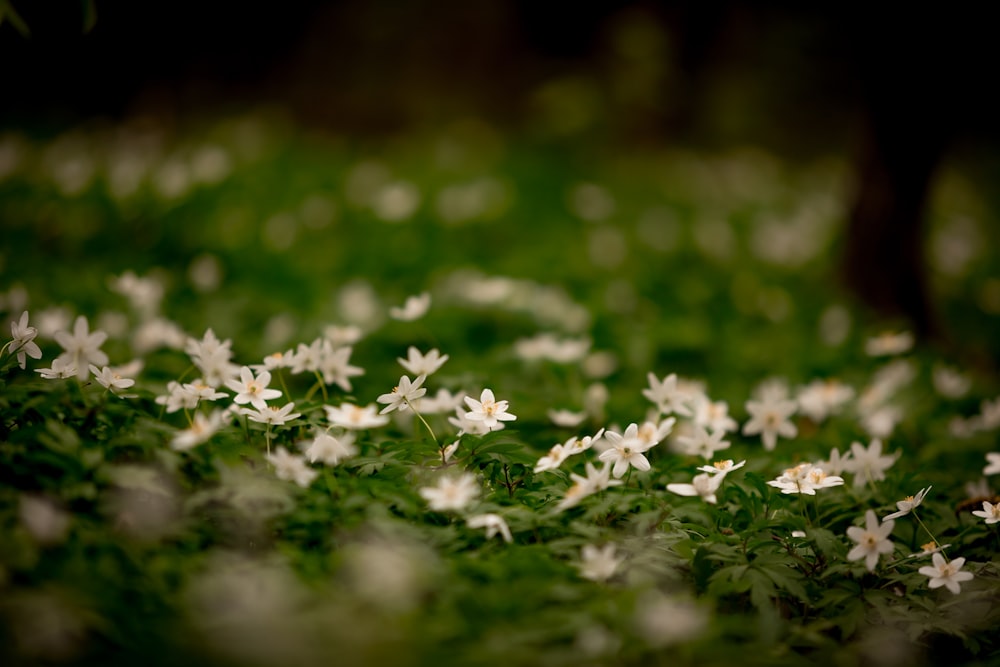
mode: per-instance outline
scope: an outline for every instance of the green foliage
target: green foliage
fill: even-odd
[[[6,222],[0,309],[13,322],[28,309],[43,356],[21,369],[10,344],[0,356],[0,650],[6,664],[58,661],[124,664],[147,659],[198,664],[606,664],[610,665],[991,664],[1000,654],[994,630],[1000,619],[997,527],[958,508],[996,446],[996,378],[959,355],[919,345],[899,362],[883,362],[862,352],[874,328],[830,283],[836,177],[818,167],[792,170],[753,154],[610,158],[579,183],[577,157],[514,142],[488,160],[482,134],[408,138],[379,158],[285,133],[278,118],[239,118],[189,133],[128,175],[107,136],[87,132],[40,147],[20,139],[18,168],[0,175],[0,214]],[[797,435],[766,451],[758,438],[729,425],[731,446],[713,455],[747,463],[726,473],[713,502],[667,489],[690,482],[708,460],[683,449],[693,418],[680,415],[672,433],[644,453],[650,465],[592,487],[602,464],[592,443],[546,471],[539,461],[576,438],[663,418],[642,395],[649,378],[675,372],[697,381],[743,425],[759,382],[780,375],[793,396],[814,379],[837,378],[855,394],[827,416],[793,415]],[[328,379],[321,370],[277,364],[270,382],[301,416],[282,424],[256,423],[237,410],[219,417],[204,440],[185,446],[176,439],[231,404],[234,392],[218,381],[224,398],[171,408],[169,382],[191,383],[202,373],[189,349],[210,329],[230,344],[236,371],[278,351],[294,357],[314,342],[351,346],[350,362],[365,373]],[[882,451],[898,456],[879,479],[844,471],[845,485],[786,494],[769,483],[798,464],[826,462],[871,439],[871,405],[899,410]],[[112,334],[102,347],[114,367],[139,358],[134,387],[107,390],[95,376],[42,379],[64,348],[42,324],[58,317],[66,309],[59,331],[70,331],[77,314]],[[428,394],[378,426],[347,429],[326,408],[368,405],[393,388],[410,345],[450,355],[444,366],[427,377]],[[997,257],[982,255],[966,271],[936,275],[940,292],[974,330],[966,351],[976,360],[995,352],[996,324],[967,308],[970,293],[987,302]],[[926,501],[894,525],[891,546],[869,569],[847,533],[930,485]],[[428,407],[439,389],[476,398],[488,386],[518,419],[479,436],[459,418],[470,406]],[[929,534],[972,575],[958,593],[929,586]],[[761,228],[797,211],[807,229],[787,229],[803,247],[761,247]],[[412,321],[386,319],[387,309],[426,289],[434,299],[427,315]],[[945,362],[971,387],[950,397],[935,389]],[[90,178],[82,185],[50,161],[92,158]],[[547,414],[556,407],[580,413],[579,426],[555,426]],[[333,458],[310,449],[321,434],[333,435],[342,449]],[[334,344],[330,326],[358,325],[359,339]],[[966,211],[945,199],[938,225]],[[611,212],[595,213],[603,196],[612,197]],[[834,337],[839,313],[848,324]]]

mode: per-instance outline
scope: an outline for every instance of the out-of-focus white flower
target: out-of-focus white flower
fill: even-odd
[[[607,544],[601,548],[591,545],[584,545],[581,551],[581,560],[578,565],[581,577],[599,582],[607,581],[615,574],[618,568],[625,560],[623,556],[617,556],[615,544]]]
[[[885,479],[885,471],[894,464],[899,456],[899,452],[888,455],[882,455],[882,440],[875,438],[867,448],[859,442],[852,443],[851,448],[852,458],[843,463],[844,470],[855,474],[853,483],[855,487],[863,486],[867,482],[881,481]]]
[[[800,411],[816,423],[821,423],[829,416],[838,412],[846,403],[854,398],[855,392],[853,388],[835,379],[816,380],[799,390],[797,397]]]
[[[486,528],[486,539],[490,539],[499,534],[506,543],[512,543],[512,536],[509,528],[505,521],[500,515],[493,513],[487,513],[470,517],[467,520],[467,525],[471,528]]]
[[[435,511],[461,511],[480,495],[480,489],[475,477],[467,472],[457,477],[442,476],[439,480],[437,486],[420,488],[419,493],[427,501],[430,508]]]
[[[391,307],[388,314],[394,319],[402,321],[414,321],[424,316],[429,310],[431,303],[431,296],[427,291],[417,295],[408,297],[405,301],[403,307]]]
[[[309,468],[303,457],[290,454],[283,446],[278,446],[274,453],[266,455],[268,462],[272,464],[279,479],[291,481],[304,488],[309,486],[319,474],[316,470]]]
[[[912,333],[907,331],[901,332],[884,332],[877,336],[868,339],[865,344],[865,352],[870,356],[891,356],[905,353],[913,347],[914,341],[914,337]]]
[[[181,451],[187,450],[205,442],[220,429],[223,423],[222,411],[215,410],[207,416],[200,412],[196,413],[189,428],[177,432],[171,442],[171,446],[174,450]]]
[[[336,437],[328,433],[323,432],[318,434],[310,443],[304,453],[313,464],[318,460],[326,465],[333,466],[337,465],[343,460],[358,454],[358,449],[354,442],[354,435],[349,432]]]
[[[742,433],[746,435],[760,434],[766,451],[771,451],[775,449],[778,436],[793,438],[798,434],[798,429],[789,418],[797,411],[798,405],[795,401],[784,399],[770,399],[772,400],[747,401],[746,408],[752,418],[743,426]]]
[[[428,376],[439,370],[444,363],[449,359],[449,354],[441,355],[438,349],[433,349],[423,355],[415,346],[409,346],[407,354],[407,359],[398,358],[397,360],[403,368],[413,375],[421,375]]]
[[[548,410],[547,415],[552,423],[560,427],[573,428],[580,425],[585,420],[587,416],[586,412],[574,412],[563,408],[558,410]]]
[[[90,364],[101,366],[108,364],[108,356],[99,348],[107,338],[107,333],[103,331],[90,332],[87,318],[81,315],[76,319],[73,332],[60,331],[55,334],[55,340],[66,350],[61,356],[68,366],[73,366],[77,369],[76,376],[81,381],[87,379]]]
[[[940,365],[936,365],[933,369],[932,376],[934,387],[937,393],[943,397],[953,399],[960,398],[967,394],[972,384],[971,379],[966,375],[953,368]]]

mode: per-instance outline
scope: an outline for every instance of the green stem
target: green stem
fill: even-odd
[[[436,445],[440,446],[433,430],[425,419],[414,407],[409,400],[404,398],[404,401],[409,408],[422,423],[429,433]]]
[[[914,518],[921,527],[928,535],[937,547],[943,547],[942,545],[919,517],[915,511],[910,511]],[[946,555],[945,550],[941,548],[941,553]]]
[[[325,383],[323,378],[318,370],[313,372],[317,379],[317,383],[321,390],[323,396],[323,400],[324,404],[329,402],[329,399]]]
[[[275,370],[280,384],[284,393],[286,400],[290,400],[291,397],[282,371],[280,368]]]

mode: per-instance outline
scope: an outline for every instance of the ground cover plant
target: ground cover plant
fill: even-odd
[[[793,166],[757,150],[614,155],[511,139],[478,120],[433,134],[413,133],[374,148],[296,132],[268,111],[171,132],[149,124],[85,128],[55,137],[0,136],[3,350],[0,358],[0,611],[4,663],[406,664],[996,664],[998,599],[1000,389],[994,376],[1000,284],[989,203],[957,172],[947,177],[936,202],[929,253],[936,298],[960,345],[916,343],[903,322],[887,327],[853,305],[832,280],[847,179],[836,160]]]

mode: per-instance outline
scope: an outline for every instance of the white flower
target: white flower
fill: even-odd
[[[624,557],[615,555],[616,549],[614,544],[608,544],[601,548],[591,545],[584,545],[581,551],[581,561],[578,565],[582,577],[599,582],[606,581],[614,575],[619,565],[624,561]]]
[[[699,394],[695,400],[693,421],[697,425],[716,431],[735,431],[739,428],[737,423],[728,413],[728,403],[724,401],[712,401],[703,394]]]
[[[281,396],[282,392],[276,389],[267,389],[271,379],[271,373],[263,369],[255,378],[252,370],[245,365],[240,371],[240,380],[231,379],[226,381],[226,386],[237,394],[232,400],[239,405],[244,405],[248,403],[254,408],[261,410],[267,407],[267,401]]]
[[[489,430],[493,430],[500,421],[511,421],[516,420],[516,416],[507,412],[509,404],[507,400],[496,401],[494,394],[491,389],[487,388],[482,391],[478,401],[470,397],[463,398],[470,409],[464,416],[468,420],[482,422]]]
[[[78,373],[75,365],[65,358],[58,357],[52,360],[51,368],[45,369],[35,369],[35,372],[39,373],[43,379],[64,379],[73,377]]]
[[[389,422],[389,417],[376,414],[377,405],[372,404],[362,407],[348,403],[344,403],[338,407],[330,406],[324,406],[328,421],[333,425],[352,430],[360,430],[381,427]]]
[[[789,439],[794,437],[798,434],[797,427],[788,419],[797,411],[798,404],[793,400],[770,398],[766,400],[754,401],[747,401],[745,406],[752,418],[743,426],[742,433],[748,435],[761,434],[763,445],[768,452],[775,449],[778,435]]]
[[[279,446],[273,454],[266,455],[266,459],[275,467],[275,471],[279,479],[293,481],[302,488],[308,487],[317,476],[318,472],[308,467],[303,457],[290,454],[283,446]]]
[[[486,528],[486,538],[490,539],[499,534],[506,543],[512,543],[512,536],[509,528],[505,521],[500,515],[493,513],[488,513],[469,517],[466,524],[471,528]]]
[[[911,349],[914,343],[914,338],[912,333],[904,331],[902,332],[884,332],[875,337],[868,339],[865,344],[865,351],[870,356],[888,356],[901,354]]]
[[[262,409],[243,409],[242,414],[246,415],[250,420],[259,423],[273,425],[282,425],[301,416],[301,414],[291,412],[294,407],[295,403],[289,403],[281,408],[273,406],[267,406]]]
[[[555,444],[549,451],[549,452],[538,460],[533,470],[536,473],[558,469],[561,464],[571,455],[571,451],[563,444]]]
[[[454,411],[462,405],[464,401],[465,394],[461,391],[453,394],[446,389],[442,388],[437,391],[433,397],[424,396],[416,403],[416,407],[419,412],[424,415],[449,413]]]
[[[1000,522],[1000,503],[994,504],[987,501],[983,501],[982,510],[974,510],[971,514],[984,519],[987,525]]]
[[[570,476],[575,484],[569,489],[564,497],[557,506],[557,511],[562,511],[576,505],[584,498],[607,488],[624,484],[619,480],[612,480],[610,464],[605,464],[601,469],[597,469],[591,462],[587,462],[585,466],[586,476],[581,476],[570,472]]]
[[[932,488],[930,486],[920,490],[915,496],[909,496],[902,500],[896,503],[898,511],[890,514],[881,520],[886,521],[898,518],[908,514],[921,504],[926,494]]]
[[[650,467],[649,461],[643,454],[646,450],[645,444],[638,438],[638,427],[637,423],[631,423],[622,434],[611,431],[605,431],[604,438],[611,446],[600,454],[599,460],[613,464],[612,474],[617,478],[622,478],[630,466],[642,471],[648,471]]]
[[[832,448],[830,454],[830,458],[826,461],[820,463],[819,465],[830,474],[835,475],[839,475],[845,471],[845,466],[851,457],[851,453],[849,452],[842,456],[837,448]]]
[[[222,424],[222,413],[216,410],[207,416],[199,412],[195,414],[189,428],[177,432],[171,442],[171,447],[177,451],[187,450],[205,442],[218,431]]]
[[[348,432],[337,437],[324,432],[316,435],[305,451],[306,456],[312,464],[318,460],[326,465],[333,466],[337,465],[343,460],[358,454],[358,449],[354,444],[354,435]]]
[[[316,368],[322,375],[325,384],[335,384],[346,392],[352,390],[351,377],[359,376],[364,374],[364,370],[349,363],[353,348],[349,347],[334,348],[333,344],[327,339],[323,339],[321,344]]]
[[[355,344],[361,340],[363,336],[363,330],[359,327],[355,325],[329,325],[323,329],[323,335],[327,339],[336,347]]]
[[[643,639],[651,646],[660,649],[696,639],[705,634],[710,622],[709,612],[704,607],[689,599],[668,597],[656,592],[643,594],[636,605],[635,626]]]
[[[88,368],[95,377],[97,382],[117,396],[119,391],[135,385],[135,380],[123,377],[105,365],[101,370],[92,364]]]
[[[653,421],[646,421],[638,427],[637,436],[642,445],[644,451],[650,449],[658,444],[671,433],[673,427],[676,423],[676,417],[668,417],[659,422]]]
[[[987,464],[983,470],[983,475],[988,476],[1000,473],[1000,452],[992,452],[986,454]]]
[[[460,407],[455,408],[455,415],[448,417],[448,422],[456,428],[459,436],[466,434],[475,435],[484,435],[491,430],[484,421],[476,421],[468,418],[469,413],[465,411]],[[496,430],[502,430],[504,426],[503,422],[498,422],[496,426]]]
[[[462,510],[478,497],[480,489],[475,477],[468,472],[458,477],[441,477],[436,487],[424,487],[419,490],[420,495],[427,501],[430,508],[435,511]]]
[[[836,414],[842,406],[855,397],[855,389],[835,379],[827,380],[815,380],[805,387],[801,388],[797,396],[800,411],[816,423],[820,423],[832,414]]]
[[[898,457],[899,453],[882,456],[882,441],[876,438],[871,441],[870,445],[866,448],[859,442],[852,443],[851,448],[852,458],[843,463],[843,469],[854,474],[854,479],[853,483],[856,488],[862,486],[869,481],[880,481],[885,479],[885,470],[892,466]]]
[[[40,359],[42,355],[40,348],[34,341],[38,332],[36,328],[28,325],[29,315],[28,311],[24,311],[18,321],[11,323],[12,340],[9,344],[9,354],[16,354],[20,369],[26,369],[26,356],[35,359]]]
[[[678,388],[678,379],[676,374],[670,374],[661,381],[657,379],[656,375],[651,372],[647,376],[650,388],[642,390],[642,394],[655,405],[660,412],[664,414],[674,413],[683,416],[691,416],[692,412],[687,403],[691,397],[688,393]]]
[[[960,582],[970,580],[975,577],[972,573],[960,571],[966,561],[964,557],[957,558],[949,562],[939,553],[933,553],[932,558],[932,566],[921,567],[918,572],[931,578],[927,586],[932,589],[945,586],[954,594],[960,593]]]
[[[944,366],[936,365],[933,369],[932,379],[934,387],[937,393],[943,397],[953,399],[961,398],[970,390],[972,382],[969,377],[952,368]]]
[[[573,428],[583,423],[587,416],[587,412],[575,412],[563,409],[557,410],[548,410],[547,415],[552,423],[560,427]]]
[[[376,400],[380,403],[385,404],[379,414],[385,414],[396,410],[403,411],[407,410],[412,402],[423,396],[427,390],[421,386],[427,377],[421,374],[412,382],[406,375],[400,377],[399,383],[391,392],[380,395]]]
[[[418,295],[408,297],[405,301],[403,307],[391,307],[388,314],[394,319],[402,321],[414,321],[424,316],[430,307],[431,301],[431,294],[424,292]]]
[[[412,374],[428,376],[439,370],[444,363],[449,359],[449,354],[441,355],[438,349],[431,349],[426,355],[422,354],[415,346],[409,346],[407,353],[407,359],[398,358],[397,360],[403,368]]]
[[[673,493],[684,496],[698,496],[708,503],[715,504],[717,500],[716,494],[725,476],[724,474],[717,474],[703,473],[695,476],[690,484],[678,483],[671,483],[666,486],[667,490]]]
[[[768,485],[778,488],[785,494],[799,493],[809,495],[815,495],[817,489],[827,488],[841,485],[845,482],[841,477],[827,474],[820,468],[808,462],[785,470],[782,475],[774,480],[767,482]]]
[[[731,458],[726,460],[716,461],[710,466],[708,465],[698,467],[697,470],[715,475],[723,476],[737,469],[742,468],[746,463],[746,459],[735,464]]]
[[[700,456],[706,460],[711,460],[716,452],[730,448],[731,442],[722,440],[726,432],[722,430],[715,430],[710,435],[703,426],[695,424],[692,436],[678,436],[676,440],[686,454]]]
[[[873,510],[867,510],[865,516],[866,525],[863,529],[858,526],[852,526],[847,529],[847,536],[858,544],[848,553],[847,559],[852,561],[864,558],[867,569],[873,572],[881,554],[891,553],[893,549],[893,543],[887,538],[894,528],[894,521],[890,520],[880,524]]]
[[[107,333],[98,330],[90,334],[87,318],[81,315],[76,319],[72,335],[65,331],[60,331],[55,334],[55,341],[64,348],[65,352],[60,356],[67,365],[77,367],[76,375],[79,380],[87,379],[90,364],[101,366],[107,364],[109,357],[99,348],[107,338]]]

